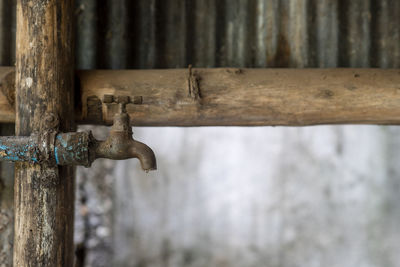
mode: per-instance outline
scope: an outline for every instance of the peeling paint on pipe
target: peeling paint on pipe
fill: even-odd
[[[91,132],[52,133],[52,132],[41,135],[34,135],[27,137],[20,137],[16,136],[6,137],[0,137],[0,161],[23,162],[27,162],[39,164],[44,164],[65,166],[70,165],[90,167],[93,161],[98,158],[107,158],[117,160],[132,158],[139,158],[143,170],[148,171],[156,169],[156,161],[154,153],[149,147],[137,141],[132,138],[132,132],[130,128],[126,131],[119,131],[118,125],[112,129],[109,137],[104,141],[99,141],[94,138]],[[126,116],[126,125],[128,125],[128,116]]]
[[[5,161],[19,162],[20,161],[29,161],[37,164],[40,152],[37,145],[36,141],[34,137],[0,137],[0,160]]]
[[[95,141],[90,132],[80,132],[76,133],[45,134],[44,136],[33,135],[28,137],[0,137],[0,161],[23,162],[40,163],[42,164],[47,163],[53,165],[81,165],[89,167],[94,159],[89,158],[91,140]]]

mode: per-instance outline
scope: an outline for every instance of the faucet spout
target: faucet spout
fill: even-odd
[[[156,158],[154,153],[152,149],[146,145],[140,142],[133,139],[130,133],[126,134],[121,132],[111,132],[110,136],[104,141],[96,141],[94,150],[95,152],[95,158],[106,158],[116,160],[123,160],[131,158],[138,158],[140,162],[141,166],[144,171],[157,170]]]
[[[157,169],[156,158],[154,153],[152,149],[148,146],[143,143],[139,142],[140,141],[133,140],[133,143],[130,147],[129,151],[131,155],[131,157],[138,158],[140,162],[141,166],[144,171],[156,170]]]

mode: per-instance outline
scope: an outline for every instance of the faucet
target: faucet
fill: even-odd
[[[46,124],[45,130],[40,133],[34,133],[29,136],[4,136],[0,137],[0,161],[25,162],[29,162],[35,164],[45,164],[65,166],[68,165],[81,165],[89,168],[93,161],[98,158],[107,158],[115,160],[122,160],[132,158],[138,158],[141,164],[142,169],[146,172],[157,169],[156,160],[154,152],[146,145],[133,139],[132,134],[132,129],[130,125],[130,118],[126,110],[126,104],[130,103],[137,104],[142,104],[142,97],[134,97],[132,102],[129,96],[120,96],[115,98],[111,95],[105,95],[103,103],[118,103],[119,107],[119,111],[114,117],[113,125],[107,139],[103,141],[96,140],[93,136],[91,132],[67,132],[69,133],[58,132],[58,126],[59,120],[57,116],[53,114],[48,114],[43,120]]]
[[[147,172],[151,170],[156,170],[157,168],[155,155],[151,148],[144,144],[133,139],[132,135],[133,133],[130,124],[130,118],[126,110],[126,104],[131,103],[130,98],[128,97],[117,97],[116,102],[113,97],[108,95],[104,97],[103,103],[108,103],[117,102],[119,105],[119,112],[114,117],[113,125],[108,138],[104,141],[98,141],[96,140],[94,144],[95,158],[107,158],[115,160],[122,160],[132,158],[138,158],[140,162],[142,169]],[[141,97],[139,100],[134,100],[137,102],[141,101]]]

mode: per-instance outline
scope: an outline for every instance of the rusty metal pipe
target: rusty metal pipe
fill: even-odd
[[[130,118],[126,111],[125,107],[126,103],[121,103],[119,111],[114,117],[114,123],[107,139],[103,141],[96,140],[90,132],[82,132],[58,133],[54,130],[45,131],[39,134],[33,134],[27,137],[0,137],[0,161],[25,162],[63,166],[68,165],[81,165],[89,167],[96,158],[106,158],[116,160],[122,160],[132,158],[138,158],[141,164],[142,170],[148,171],[157,169],[155,154],[150,147],[133,139],[132,134],[132,129],[129,124]]]
[[[37,146],[38,142],[37,137],[22,137],[11,136],[7,137],[0,137],[0,160],[13,161],[13,162],[20,161],[29,161],[37,163],[40,157],[39,154],[39,150]]]
[[[7,137],[0,137],[0,161],[25,162],[65,166],[66,165],[80,165],[89,167],[96,158],[106,158],[116,160],[122,160],[132,158],[138,158],[144,171],[157,170],[155,154],[150,147],[132,138],[131,130],[127,132],[111,132],[109,137],[104,141],[96,140],[90,132],[55,133],[51,133],[43,135],[34,135],[27,137],[17,137],[13,136]]]
[[[27,162],[39,164],[60,165],[60,166],[71,165],[77,165],[90,166],[90,165],[94,159],[91,155],[92,154],[90,146],[93,141],[92,136],[90,132],[84,132],[62,133],[57,134],[53,132],[49,132],[41,135],[34,134],[30,136],[24,137],[10,136],[0,137],[0,161],[23,162]]]

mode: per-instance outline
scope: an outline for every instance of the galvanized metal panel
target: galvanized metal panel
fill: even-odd
[[[141,0],[137,1],[117,0],[76,0],[76,57],[77,68],[85,69],[94,68],[166,68],[185,67],[189,64],[199,67],[218,67],[222,66],[245,67],[399,67],[400,60],[400,2],[396,0],[351,0],[214,0]],[[0,5],[1,15],[0,40],[1,65],[7,65],[14,61],[15,47],[15,9],[13,0],[1,0]]]
[[[15,60],[15,27],[16,23],[15,18],[16,13],[15,6],[15,0],[0,0],[0,66],[10,66]]]
[[[398,67],[400,63],[400,25],[399,20],[400,2],[396,0],[371,1],[359,0],[350,1],[336,0],[209,0],[197,1],[191,0],[109,1],[79,0],[77,4],[77,68],[166,68],[185,67],[189,64],[199,67],[218,67],[222,66],[243,67]]]

